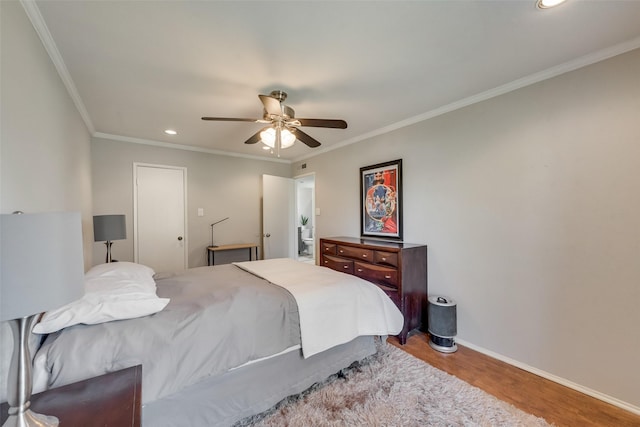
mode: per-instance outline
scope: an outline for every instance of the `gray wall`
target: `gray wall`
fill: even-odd
[[[295,163],[291,173],[300,173],[300,163],[307,163],[306,172],[316,172],[316,205],[322,212],[316,219],[318,236],[359,235],[359,167],[403,158],[405,241],[429,244],[429,294],[446,295],[458,301],[458,338],[478,347],[639,407],[640,361],[640,225],[640,49],[603,62],[390,133]]]
[[[123,261],[134,261],[133,228],[133,163],[143,163],[187,167],[187,193],[188,248],[189,268],[206,265],[206,248],[211,242],[211,222],[227,217],[231,219],[214,226],[215,244],[250,243],[261,244],[261,214],[262,174],[290,177],[290,165],[285,163],[226,156],[165,148],[154,146],[94,138],[92,142],[92,159],[94,214],[125,214],[127,222],[127,239],[114,242],[112,248],[114,258]],[[103,263],[106,251],[104,243],[94,243],[93,265]],[[216,253],[216,263],[224,263],[239,256],[244,256],[246,251],[239,253]],[[197,208],[203,208],[205,216],[197,217]]]
[[[66,90],[40,40],[19,3],[2,1],[1,72],[1,193],[0,200],[2,213],[10,213],[17,210],[28,212],[63,211],[78,211],[82,213],[85,256],[85,266],[89,266],[92,236],[90,157],[90,138],[89,133]]]
[[[359,234],[359,167],[398,158],[404,159],[405,241],[428,243],[430,293],[447,295],[458,300],[459,338],[466,342],[639,407],[640,361],[640,336],[635,329],[640,322],[640,245],[640,192],[636,191],[640,176],[640,83],[640,51],[636,51],[400,130],[306,160],[308,172],[316,172],[316,204],[323,214],[315,218],[318,236]],[[291,176],[300,174],[299,164],[289,165],[179,151],[103,140],[91,139],[28,19],[17,2],[0,1],[1,127],[0,212],[74,210],[82,211],[85,249],[85,268],[102,260],[105,246],[92,243],[91,215],[125,212],[132,227],[132,162],[139,162],[184,166],[188,168],[190,265],[203,265],[211,220],[230,215],[229,225],[215,230],[222,243],[257,239],[260,233],[260,174]],[[133,246],[131,239],[114,243],[114,257],[131,261]],[[5,397],[7,335],[2,327],[1,399]],[[196,217],[197,207],[205,208],[205,218]]]
[[[93,235],[92,229],[91,206],[90,143],[89,133],[24,11],[18,2],[0,1],[0,65],[0,89],[1,93],[0,116],[0,212],[8,213],[18,210],[26,212],[77,211],[82,213],[85,268],[90,266]],[[4,323],[0,329],[0,401],[6,401],[6,381],[12,343],[8,326]],[[47,254],[38,253],[38,248],[34,248],[33,268],[38,268],[37,259]]]

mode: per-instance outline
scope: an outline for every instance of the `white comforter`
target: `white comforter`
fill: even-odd
[[[334,346],[348,342],[360,335],[396,335],[402,330],[404,320],[403,316],[396,306],[382,290],[373,284],[357,277],[326,268],[300,262],[287,258],[258,261],[240,262],[234,264],[251,273],[288,290],[296,300],[299,312],[302,349],[305,359]]]

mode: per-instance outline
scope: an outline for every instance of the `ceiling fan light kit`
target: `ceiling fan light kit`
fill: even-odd
[[[261,141],[270,148],[275,149],[275,153],[279,157],[280,149],[285,149],[292,146],[297,139],[311,148],[319,147],[321,143],[298,128],[302,126],[341,129],[347,129],[346,121],[338,119],[296,119],[294,109],[282,103],[287,97],[287,93],[280,90],[274,90],[268,95],[258,95],[263,105],[263,119],[210,117],[201,117],[206,121],[240,121],[269,124],[269,126],[260,130],[246,140],[244,144],[254,144]]]
[[[276,129],[271,127],[260,132],[261,141],[267,146],[271,148],[275,148],[276,144]],[[295,135],[287,129],[283,129],[281,132],[281,144],[280,148],[285,149],[291,147],[294,143],[296,139]]]

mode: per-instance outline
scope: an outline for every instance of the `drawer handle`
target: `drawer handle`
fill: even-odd
[[[342,250],[338,251],[341,253],[344,253],[344,251]]]
[[[386,257],[382,257],[382,261],[386,261]]]
[[[385,279],[389,279],[392,277],[390,275],[386,275],[385,278]]]
[[[364,271],[363,270],[359,268],[357,271],[360,272]]]
[[[367,258],[367,254],[362,254],[363,259],[364,258]]]
[[[344,269],[348,269],[350,267],[348,265],[344,265],[343,267]]]
[[[324,261],[325,264],[328,264],[328,261]]]

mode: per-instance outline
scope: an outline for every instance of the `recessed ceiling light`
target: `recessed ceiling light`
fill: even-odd
[[[170,129],[168,129],[164,131],[166,134],[171,135],[177,135],[177,131]]]
[[[539,9],[546,9],[554,7],[560,5],[560,4],[565,2],[567,0],[537,0],[537,4],[536,4]]]

